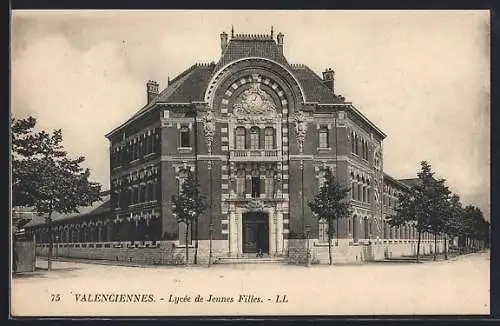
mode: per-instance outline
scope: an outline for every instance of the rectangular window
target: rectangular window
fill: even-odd
[[[258,176],[256,177],[252,177],[252,190],[251,194],[252,198],[259,198],[260,196],[260,177]]]
[[[141,140],[139,144],[139,157],[143,157],[145,154],[145,149],[144,142],[141,138]]]
[[[243,177],[238,177],[236,180],[236,185],[238,197],[245,197],[245,178]]]
[[[190,137],[189,128],[184,126],[185,127],[181,127],[180,134],[180,147],[186,148],[190,147]]]
[[[319,148],[328,148],[328,130],[326,127],[322,127],[319,131]]]
[[[266,197],[269,198],[273,198],[274,196],[274,181],[272,177],[267,177],[265,180],[265,185]]]
[[[149,131],[146,139],[146,154],[150,154],[152,151],[152,136]]]
[[[255,127],[252,127],[250,133],[250,149],[259,149],[259,136],[260,131],[259,128]]]
[[[265,131],[265,149],[273,149],[274,147],[274,129],[272,128],[266,128]]]
[[[152,152],[155,153],[159,149],[160,141],[160,130],[159,128],[155,128],[153,131],[152,138]]]
[[[150,188],[151,184],[149,183],[147,183],[145,187],[144,197],[144,201],[147,202],[151,200],[150,197]]]
[[[130,192],[130,203],[131,205],[135,204],[135,188],[132,188]]]
[[[246,129],[243,127],[238,127],[235,132],[235,148],[238,149],[245,149],[246,135],[245,137]]]

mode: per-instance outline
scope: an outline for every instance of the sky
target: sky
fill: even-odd
[[[384,142],[384,171],[396,179],[416,177],[422,160],[429,161],[438,177],[445,178],[452,191],[460,195],[463,203],[478,205],[489,220],[490,210],[490,25],[489,11],[165,11],[13,11],[11,42],[11,113],[14,118],[23,118],[31,115],[37,118],[38,128],[47,130],[62,129],[65,146],[70,154],[85,156],[94,180],[109,188],[109,144],[104,135],[126,120],[146,103],[146,81],[157,80],[162,90],[171,79],[196,62],[217,62],[220,56],[220,32],[230,33],[232,24],[236,33],[269,33],[272,25],[275,33],[284,33],[284,53],[290,63],[304,63],[320,75],[325,68],[333,68],[336,74],[335,90],[388,135]]]

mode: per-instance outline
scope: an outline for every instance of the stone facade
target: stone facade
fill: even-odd
[[[221,38],[221,59],[216,63],[194,65],[172,80],[162,92],[158,92],[158,84],[152,81],[147,83],[147,104],[127,121],[106,135],[110,142],[111,182],[110,209],[97,223],[108,226],[105,233],[100,227],[97,237],[85,239],[103,243],[98,247],[77,247],[72,243],[62,244],[61,251],[70,256],[86,258],[139,261],[149,263],[175,263],[187,244],[192,247],[198,238],[198,256],[201,261],[207,260],[208,244],[211,236],[213,258],[253,255],[260,250],[270,256],[286,257],[298,261],[303,259],[308,240],[313,259],[322,262],[329,260],[325,224],[314,217],[307,204],[318,191],[326,169],[330,169],[340,181],[351,187],[352,216],[336,223],[334,233],[334,256],[341,261],[362,261],[413,253],[417,234],[412,227],[390,228],[384,220],[395,204],[396,192],[405,190],[409,186],[383,173],[383,141],[386,135],[334,89],[335,74],[332,69],[324,70],[322,78],[304,65],[289,64],[283,54],[283,33],[275,41],[272,35],[229,35],[222,33]],[[183,171],[188,168],[194,171],[202,193],[210,206],[193,229],[188,244],[184,240],[185,229],[172,213],[171,196],[177,195],[183,180]],[[81,237],[69,241],[84,242]]]

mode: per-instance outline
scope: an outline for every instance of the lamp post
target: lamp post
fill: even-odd
[[[212,223],[210,223],[209,228],[209,260],[208,265],[210,266],[212,263],[212,243],[213,233],[215,229],[214,224]]]
[[[310,256],[311,258],[310,249],[309,240],[311,227],[309,226],[311,225],[307,225],[305,226],[306,242],[307,240],[306,247],[306,266],[309,267],[310,265]]]

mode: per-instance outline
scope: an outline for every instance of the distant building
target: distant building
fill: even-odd
[[[325,261],[328,225],[314,218],[307,204],[319,190],[326,169],[330,169],[338,179],[351,187],[352,216],[338,221],[334,231],[336,258],[348,260],[364,260],[376,257],[413,253],[415,246],[416,233],[413,227],[390,228],[384,220],[396,203],[397,194],[410,186],[383,173],[383,144],[386,134],[365,117],[354,105],[335,91],[335,70],[327,69],[319,76],[304,64],[289,64],[283,53],[284,35],[245,35],[232,33],[220,35],[221,56],[217,63],[195,64],[170,81],[161,93],[157,82],[149,81],[146,86],[147,103],[132,117],[106,135],[110,144],[111,186],[110,199],[101,211],[60,221],[59,230],[76,230],[76,233],[61,233],[58,238],[67,242],[67,248],[74,248],[76,243],[103,242],[111,249],[106,252],[106,248],[78,251],[78,255],[95,255],[108,259],[123,259],[157,263],[172,263],[182,256],[186,245],[193,247],[198,238],[198,259],[205,262],[208,256],[209,225],[213,225],[213,256],[217,258],[251,256],[259,249],[270,256],[301,256],[305,247],[305,230],[310,229],[313,256],[320,261]],[[197,229],[190,230],[191,237],[187,245],[184,239],[185,226],[178,223],[172,212],[171,196],[179,193],[186,167],[194,172],[210,207],[200,218]],[[365,251],[368,244],[378,244],[378,248]]]

